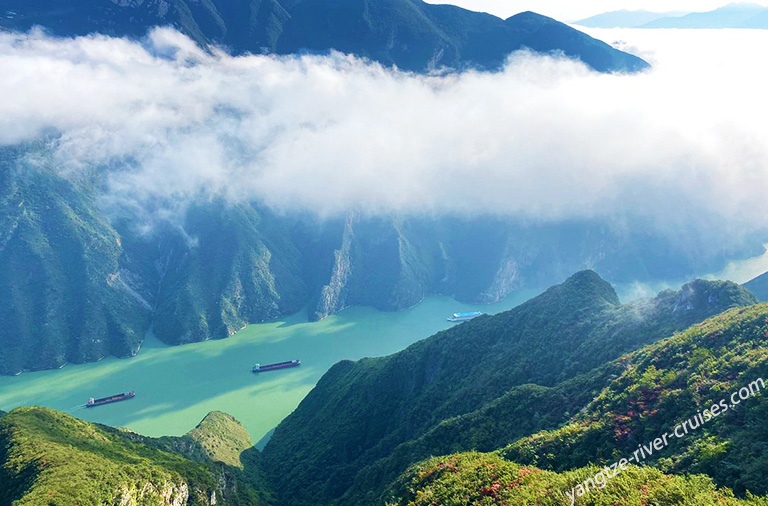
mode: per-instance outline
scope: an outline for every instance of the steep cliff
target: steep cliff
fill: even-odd
[[[716,270],[733,251],[728,247],[693,253],[664,236],[654,236],[594,222],[524,223],[514,217],[463,217],[398,215],[376,216],[355,214],[322,218],[306,213],[280,213],[259,203],[205,195],[180,202],[153,202],[150,210],[121,207],[107,180],[115,167],[99,167],[86,171],[66,171],[57,166],[48,142],[0,148],[0,261],[6,268],[0,271],[0,371],[5,375],[95,360],[111,355],[125,357],[136,353],[149,329],[164,342],[176,344],[228,337],[247,324],[282,317],[308,307],[310,318],[317,320],[351,305],[367,305],[383,310],[403,310],[434,294],[448,295],[464,302],[496,302],[518,288],[541,288],[582,268],[595,268],[613,281],[650,281]]]
[[[44,158],[45,151],[16,148],[0,149],[0,265],[0,330],[0,374],[16,374],[24,370],[60,367],[69,362],[95,361],[109,355],[128,356],[136,353],[142,343],[151,312],[150,304],[134,285],[134,277],[125,267],[121,237],[99,209],[97,202],[98,191],[90,179],[63,179],[49,169],[53,162]]]

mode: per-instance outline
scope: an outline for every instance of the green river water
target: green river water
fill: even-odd
[[[293,410],[327,370],[338,361],[391,354],[452,325],[445,318],[454,312],[476,310],[493,313],[509,309],[535,295],[535,291],[521,291],[494,305],[480,306],[461,304],[448,297],[429,297],[415,307],[399,312],[383,312],[364,307],[349,308],[320,322],[308,323],[305,314],[298,314],[279,321],[250,325],[230,338],[180,346],[167,346],[152,338],[146,340],[138,356],[127,359],[108,358],[96,363],[67,366],[59,370],[25,373],[17,377],[0,376],[0,409],[7,411],[20,405],[38,405],[50,407],[89,421],[128,428],[147,436],[180,435],[190,430],[210,411],[217,410],[230,413],[243,423],[255,441],[259,441]],[[83,404],[90,397],[102,397],[130,390],[136,391],[136,398],[127,401],[86,409]],[[298,358],[302,361],[301,367],[257,374],[250,372],[254,363],[266,364]]]

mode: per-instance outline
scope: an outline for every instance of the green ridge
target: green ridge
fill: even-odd
[[[251,448],[253,444],[248,433],[242,425],[233,416],[220,412],[210,412],[201,422],[198,426],[188,433],[189,437],[198,442],[205,450],[211,460],[222,462],[233,467],[243,467],[240,457],[241,453]]]
[[[159,449],[168,443],[119,430],[84,422],[68,415],[45,408],[31,407],[15,409],[0,419],[0,503],[17,506],[47,504],[68,505],[99,504],[184,504],[195,505],[224,504],[263,504],[256,491],[236,470],[211,461],[195,462],[180,455]],[[207,426],[214,425],[216,429],[231,430],[232,422],[216,423],[223,418],[217,414],[197,428],[194,437],[201,435]],[[241,436],[237,432],[231,437],[223,433],[216,436],[221,440],[239,441]],[[206,443],[212,441],[210,437],[204,437]]]
[[[95,183],[87,178],[80,180],[68,180],[59,177],[45,167],[52,164],[44,152],[19,148],[0,148],[0,263],[7,268],[0,269],[0,368],[0,374],[17,374],[25,370],[60,367],[69,362],[95,361],[110,355],[125,357],[135,354],[142,343],[150,312],[146,302],[126,283],[123,268],[124,253],[120,237],[97,207]]]
[[[612,287],[592,271],[583,271],[517,308],[498,315],[480,317],[428,338],[390,357],[337,363],[277,429],[264,450],[265,468],[285,504],[312,504],[316,499],[331,504],[372,503],[395,477],[411,464],[435,454],[480,448],[492,450],[542,429],[556,428],[588,403],[623,369],[605,363],[733,306],[753,305],[755,298],[735,283],[698,281],[687,284],[679,292],[667,291],[653,299],[621,306]]]
[[[214,44],[223,45],[235,52],[292,54],[301,52],[326,53],[333,49],[412,71],[426,71],[441,67],[499,69],[510,52],[526,48],[545,53],[556,52],[580,59],[598,71],[637,71],[647,68],[648,64],[636,56],[625,53],[555,20],[530,12],[521,13],[506,20],[487,14],[469,11],[455,6],[427,4],[419,0],[208,0],[201,1],[175,0],[168,2],[94,2],[87,0],[71,0],[64,6],[54,0],[4,0],[4,10],[16,13],[0,19],[0,28],[26,31],[37,24],[57,35],[72,36],[97,32],[115,36],[141,37],[153,26],[173,26],[204,47]]]

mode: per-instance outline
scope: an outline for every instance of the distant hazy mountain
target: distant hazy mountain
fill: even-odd
[[[686,12],[666,12],[660,13],[643,10],[621,10],[603,13],[573,22],[575,24],[587,27],[600,28],[613,28],[618,27],[627,28],[638,27],[646,24],[661,18],[670,17],[681,16],[686,14]]]
[[[747,3],[734,3],[712,11],[692,13],[679,17],[667,17],[655,20],[644,25],[643,28],[768,28],[768,7]]]
[[[601,14],[575,22],[575,24],[590,27],[611,28],[615,27],[634,28],[745,28],[768,29],[768,8],[757,4],[745,3],[733,3],[709,12],[679,13],[672,12],[658,13],[643,11],[614,11]]]
[[[41,25],[54,34],[70,36],[95,32],[118,36],[143,36],[152,25],[172,25],[202,45],[213,43],[229,46],[234,52],[270,53],[287,54],[301,51],[324,52],[333,49],[365,57],[404,69],[419,71],[437,67],[495,69],[501,66],[510,52],[524,47],[543,52],[558,51],[583,61],[599,71],[636,71],[647,67],[646,63],[555,20],[528,11],[504,20],[488,14],[469,11],[454,6],[426,4],[420,0],[259,0],[72,0],[63,3],[57,0],[4,0],[0,28],[26,30],[35,25]]]
[[[768,301],[768,272],[767,272],[743,284],[743,286],[752,292],[759,300],[764,301]]]

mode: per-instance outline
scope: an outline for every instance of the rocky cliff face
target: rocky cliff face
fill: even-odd
[[[470,219],[416,216],[349,216],[321,219],[312,216],[279,214],[257,203],[204,198],[153,223],[150,229],[140,226],[131,211],[104,207],[103,172],[74,178],[56,173],[44,147],[34,145],[0,149],[0,265],[0,360],[0,373],[9,374],[95,360],[111,355],[124,357],[136,354],[148,329],[166,343],[176,344],[228,337],[247,324],[281,317],[308,307],[311,319],[321,319],[350,305],[367,305],[383,310],[402,310],[433,294],[447,295],[466,302],[496,302],[518,288],[541,288],[581,268],[595,268],[613,281],[662,279],[666,276],[683,277],[702,271],[715,271],[724,254],[713,249],[708,257],[679,250],[663,237],[634,236],[605,225],[586,223],[536,225],[518,223],[514,218],[478,217]]]
[[[138,484],[131,487],[126,486],[121,489],[116,499],[116,503],[120,506],[137,506],[141,504],[146,504],[154,502],[163,506],[184,506],[188,504],[189,496],[189,488],[186,482],[175,483],[169,482],[164,482],[159,484],[150,483]]]
[[[345,219],[338,249],[334,250],[332,267],[329,273],[322,274],[329,281],[321,287],[314,317],[319,319],[350,305],[368,305],[385,310],[399,310],[415,305],[428,294],[438,292],[439,288],[434,280],[436,273],[430,257],[434,246],[414,229],[414,225],[421,229],[421,224],[394,218],[372,218],[362,219],[352,215]]]
[[[349,283],[352,275],[352,251],[354,236],[351,219],[347,219],[343,229],[340,247],[333,252],[333,262],[328,283],[321,288],[315,310],[311,318],[319,320],[339,311],[346,307]]]

